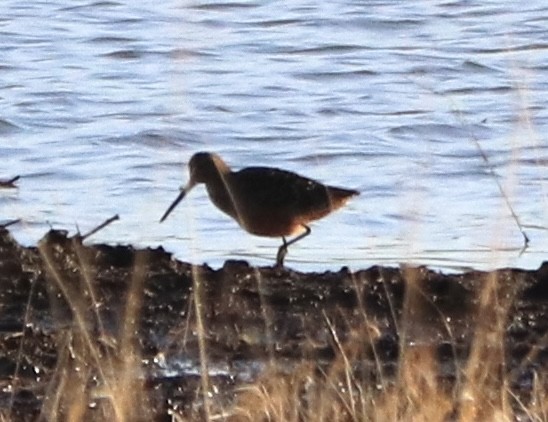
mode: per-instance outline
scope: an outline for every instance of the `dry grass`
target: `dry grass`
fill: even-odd
[[[307,421],[498,421],[528,420],[533,421],[548,421],[548,394],[543,373],[536,375],[529,401],[521,401],[512,391],[504,350],[507,316],[516,296],[516,291],[500,287],[512,284],[499,282],[497,273],[489,273],[484,281],[477,305],[472,345],[467,360],[458,362],[454,382],[449,383],[441,377],[436,345],[422,340],[416,327],[424,325],[424,298],[418,282],[419,271],[411,268],[404,271],[406,289],[401,316],[397,324],[400,342],[396,373],[384,376],[377,360],[376,376],[360,369],[366,354],[375,356],[375,341],[380,333],[371,322],[362,303],[358,304],[363,323],[342,339],[328,315],[324,313],[325,326],[336,355],[328,364],[304,359],[291,371],[275,358],[274,350],[265,356],[268,366],[255,381],[235,387],[233,403],[216,403],[210,394],[214,386],[209,375],[206,318],[201,275],[197,267],[193,274],[193,335],[198,337],[201,378],[195,397],[197,411],[189,415],[175,412],[171,414],[173,420],[182,421],[201,420],[302,422]],[[48,278],[56,287],[52,291],[52,304],[60,293],[68,304],[75,323],[59,332],[57,341],[58,357],[56,370],[51,378],[41,413],[41,419],[49,421],[128,421],[151,420],[151,401],[145,388],[137,324],[141,312],[143,287],[148,259],[146,252],[136,252],[133,276],[123,301],[125,308],[119,334],[110,340],[97,311],[100,305],[92,283],[94,275],[83,251],[76,245],[80,278],[77,283],[62,279],[57,269],[58,259],[53,251],[42,245],[40,252],[47,266]],[[263,316],[267,320],[272,311],[262,300]],[[97,333],[91,331],[90,326],[100,327],[99,336],[106,338],[97,341]],[[10,415],[0,415],[0,421],[11,421]],[[265,321],[265,330],[271,329],[270,321]],[[264,283],[257,271],[257,283]]]
[[[479,316],[469,357],[458,369],[459,375],[455,383],[449,386],[441,380],[434,345],[409,345],[403,332],[397,377],[381,383],[355,376],[360,354],[354,341],[339,347],[337,356],[326,371],[319,371],[315,363],[305,362],[289,374],[287,370],[273,365],[254,383],[239,388],[235,405],[229,415],[224,414],[224,419],[232,422],[249,421],[399,421],[512,421],[517,420],[548,421],[548,406],[546,386],[537,374],[530,400],[526,403],[520,401],[511,391],[506,369],[504,339],[506,316],[514,298],[514,292],[501,291],[494,272],[486,280],[476,312]],[[413,318],[420,317],[420,309],[415,309],[417,290],[410,288],[406,296],[401,331],[414,324]],[[414,284],[413,272],[408,274],[407,283]]]
[[[130,285],[124,298],[125,307],[119,335],[115,339],[106,332],[98,310],[101,305],[93,288],[92,280],[94,276],[91,270],[92,266],[88,264],[86,254],[78,240],[74,238],[73,245],[77,260],[76,271],[81,276],[74,280],[65,280],[58,271],[58,253],[43,242],[39,247],[40,254],[46,265],[47,277],[52,284],[50,298],[54,308],[59,300],[59,291],[69,307],[75,324],[69,324],[68,328],[59,332],[57,343],[58,357],[57,366],[46,395],[41,414],[42,419],[50,421],[66,420],[71,421],[94,420],[132,421],[137,420],[146,420],[149,413],[143,383],[140,354],[136,335],[142,300],[143,284],[147,270],[147,251],[136,252]],[[59,315],[57,319],[59,324],[63,326],[63,316]],[[91,327],[99,327],[99,333],[94,332]],[[103,342],[106,347],[98,347]]]

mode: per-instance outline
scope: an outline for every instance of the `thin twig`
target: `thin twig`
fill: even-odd
[[[1,228],[6,228],[12,225],[19,223],[22,220],[18,219],[14,219],[16,220],[12,220],[0,225]]]
[[[108,225],[117,220],[119,220],[119,215],[117,214],[112,217],[106,220],[101,224],[87,233],[86,235],[80,236],[81,241],[82,241],[101,230],[107,226]]]
[[[352,371],[351,365],[337,334],[335,328],[332,323],[329,319],[325,311],[322,311],[322,315],[332,339],[339,351],[343,360],[345,368],[345,374],[348,393],[349,394],[350,404],[346,403],[346,400],[343,399],[343,402],[349,411],[351,415],[355,417],[356,413],[356,409],[353,390],[352,387],[353,382],[352,377],[351,371]]]
[[[530,240],[525,232],[517,214],[516,214],[507,194],[506,193],[486,153],[482,147],[477,137],[470,131],[469,132],[471,137],[481,157],[488,169],[490,175],[494,180],[503,199],[523,238],[524,242],[522,249],[520,251],[519,256],[521,256],[528,246]],[[415,81],[414,82],[419,86],[433,94],[441,97],[447,100],[445,96],[436,91],[430,87]],[[456,115],[458,122],[464,125],[464,119],[461,112],[456,108],[452,107],[451,112]],[[449,101],[451,105],[453,103]]]
[[[470,131],[470,135],[479,153],[487,167],[489,173],[494,180],[505,203],[508,209],[524,239],[524,243],[519,255],[521,256],[528,246],[530,240],[525,232],[518,216],[515,212],[513,207],[499,179],[492,166],[486,153],[482,147],[477,137]],[[457,114],[462,122],[461,113],[457,111]]]

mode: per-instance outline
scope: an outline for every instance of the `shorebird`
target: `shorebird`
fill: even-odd
[[[325,185],[312,179],[304,177],[292,172],[270,167],[249,167],[234,172],[216,153],[200,152],[193,155],[189,163],[190,178],[175,200],[169,207],[160,220],[162,223],[191,189],[198,184],[204,183],[210,199],[215,206],[238,222],[241,227],[251,234],[269,237],[281,237],[283,242],[277,251],[276,266],[281,268],[289,246],[309,235],[311,231],[309,223],[325,216],[344,205],[349,199],[360,193],[355,190]],[[288,241],[287,236],[297,236]]]

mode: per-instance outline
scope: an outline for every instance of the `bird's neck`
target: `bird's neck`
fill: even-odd
[[[214,205],[227,214],[235,218],[236,214],[234,203],[234,194],[231,190],[232,173],[228,167],[226,167],[226,171],[222,172],[220,168],[217,175],[206,182],[206,188],[209,196]]]

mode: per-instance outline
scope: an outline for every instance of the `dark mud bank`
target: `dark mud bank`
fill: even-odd
[[[36,247],[21,247],[5,229],[0,229],[0,414],[16,420],[71,416],[77,402],[86,420],[105,420],[113,409],[104,386],[119,381],[134,388],[135,399],[146,403],[147,415],[140,415],[143,420],[171,420],[170,414],[201,415],[202,397],[200,391],[207,384],[214,402],[230,406],[236,386],[253,382],[266,367],[274,364],[288,372],[305,361],[323,371],[341,354],[352,354],[356,378],[384,386],[397,376],[401,356],[412,349],[431,354],[439,364],[437,377],[451,390],[466,377],[465,362],[475,353],[484,353],[483,359],[501,362],[488,375],[506,379],[515,396],[526,400],[536,382],[547,383],[543,375],[548,366],[548,262],[535,271],[514,269],[446,275],[423,268],[388,268],[376,266],[353,273],[344,268],[337,272],[305,273],[268,267],[255,268],[241,261],[228,261],[219,271],[178,261],[162,249],[137,250],[129,246],[84,245],[79,237],[68,237],[65,232],[50,231]],[[201,376],[208,367],[208,381]],[[476,351],[480,339],[484,347]],[[124,378],[130,367],[132,375]]]

